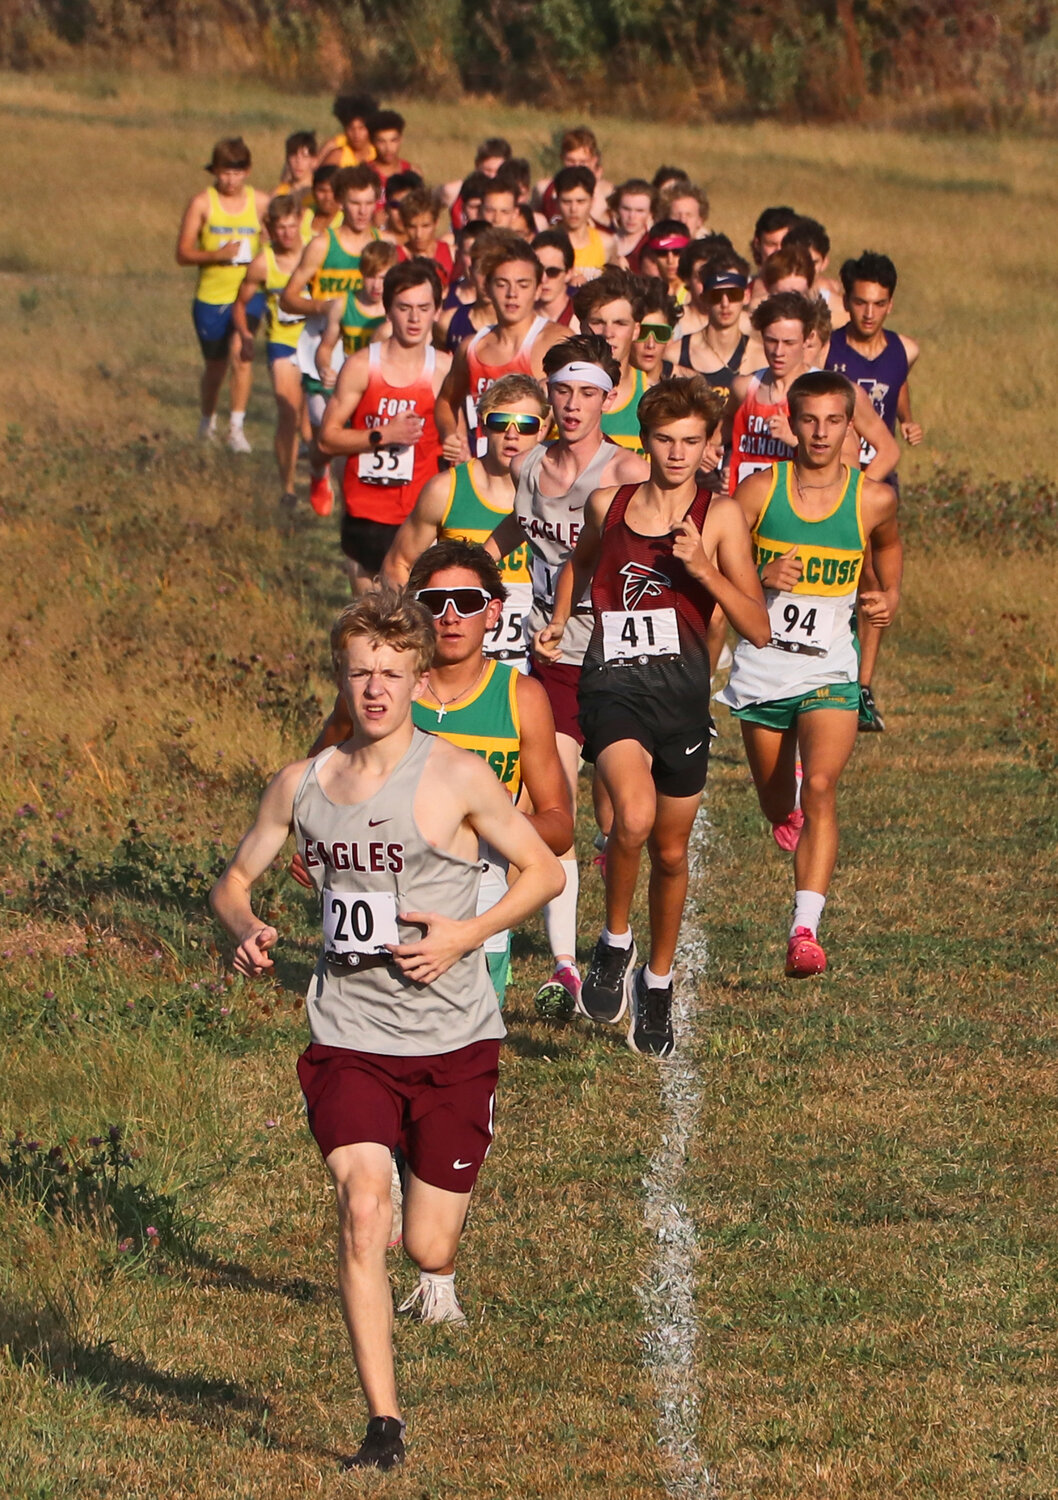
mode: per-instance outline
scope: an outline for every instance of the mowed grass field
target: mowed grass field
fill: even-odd
[[[279,866],[260,900],[283,934],[274,983],[232,981],[204,897],[271,770],[304,750],[329,700],[325,628],[345,596],[332,523],[277,519],[266,380],[259,371],[249,427],[257,452],[246,461],[193,446],[198,362],[188,312],[192,280],[171,263],[175,224],[216,135],[243,129],[270,184],[287,130],[326,122],[327,100],[190,80],[0,77],[0,111],[15,188],[0,233],[0,309],[8,356],[0,368],[0,827],[0,1488],[15,1497],[328,1495],[646,1497],[667,1492],[641,1287],[658,1249],[645,1223],[643,1176],[670,1129],[655,1065],[631,1056],[618,1033],[537,1023],[530,998],[548,963],[538,924],[518,935],[498,1129],[459,1259],[467,1332],[401,1325],[396,1347],[413,1443],[402,1475],[339,1478],[336,1459],[356,1446],[364,1420],[334,1293],[332,1196],[302,1118],[292,1063],[304,1039],[300,1002],[313,956],[313,912]],[[914,397],[928,440],[906,465],[906,508],[917,512],[902,614],[885,646],[878,693],[890,730],[859,743],[843,793],[843,854],[824,923],[832,970],[810,986],[780,978],[791,873],[759,816],[733,724],[722,713],[691,915],[710,953],[682,1044],[702,1096],[678,1191],[695,1228],[697,1447],[721,1497],[1039,1497],[1058,1493],[1055,917],[1055,549],[1002,532],[968,499],[978,538],[962,542],[951,519],[928,545],[932,466],[1055,477],[1048,425],[1056,372],[1044,338],[1058,301],[1046,258],[1054,206],[1047,145],[777,128],[659,130],[598,121],[610,176],[676,159],[710,186],[715,224],[745,242],[759,205],[789,200],[827,222],[839,257],[868,246],[892,252],[903,274],[899,320],[926,348]],[[454,175],[480,137],[501,127],[520,150],[540,152],[557,121],[542,115],[408,101],[409,153],[434,177]],[[587,815],[581,825],[583,932],[589,945],[601,914]],[[415,1272],[394,1254],[394,1289],[410,1291]]]

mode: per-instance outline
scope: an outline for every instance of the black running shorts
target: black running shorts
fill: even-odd
[[[656,720],[649,725],[627,704],[617,700],[582,703],[580,721],[585,734],[584,760],[595,761],[605,748],[621,740],[632,740],[642,745],[652,758],[651,774],[658,794],[673,797],[698,796],[704,788],[707,776],[710,738],[708,720],[692,729],[684,728],[674,734],[669,732],[663,721]]]
[[[351,516],[345,511],[342,516],[340,542],[343,553],[359,564],[372,578],[379,573],[384,559],[399,529],[397,525]]]

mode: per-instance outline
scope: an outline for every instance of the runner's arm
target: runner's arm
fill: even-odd
[[[459,437],[459,421],[465,410],[465,403],[469,390],[469,378],[466,359],[466,347],[469,341],[469,337],[460,343],[436,401],[434,415],[437,428],[442,440],[442,447]],[[445,451],[444,456],[454,462],[466,461],[456,455]]]
[[[317,373],[321,383],[330,390],[335,386],[337,376],[330,364],[340,336],[343,299],[335,298],[327,303],[327,323],[316,352],[315,360]]]
[[[232,309],[232,322],[243,346],[242,354],[244,359],[252,357],[254,342],[254,335],[250,329],[247,321],[246,308],[250,300],[265,284],[267,276],[267,268],[263,251],[255,257],[248,267]]]
[[[241,841],[230,863],[210,892],[210,904],[219,921],[236,943],[234,967],[247,977],[255,977],[274,967],[267,952],[278,941],[278,932],[253,913],[250,897],[251,886],[266,870],[282,849],[291,828],[294,795],[307,763],[303,761],[285,767],[270,783],[263,796],[254,822]]]
[[[871,565],[880,586],[879,590],[860,590],[859,601],[869,622],[881,629],[891,624],[899,604],[902,579],[903,549],[897,519],[897,495],[891,486],[875,483],[865,484],[863,502],[865,529],[868,533]]]
[[[909,382],[905,380],[898,394],[897,405],[897,419],[903,436],[906,442],[913,447],[922,441],[924,435],[922,426],[912,419],[910,397]]]
[[[736,631],[756,647],[763,647],[771,639],[771,628],[764,602],[763,591],[755,566],[751,536],[741,506],[732,499],[717,496],[710,503],[704,532],[701,536],[688,516],[677,529],[674,551],[691,574],[709,590]]]
[[[304,295],[305,291],[316,272],[321,267],[327,250],[328,236],[325,232],[315,236],[304,249],[300,260],[280,296],[279,305],[282,310],[292,315],[302,316],[327,313],[329,299],[315,299]]]
[[[548,697],[541,683],[521,673],[515,678],[520,730],[520,762],[522,781],[531,800],[534,811],[526,816],[552,853],[562,854],[573,846],[574,824],[568,786],[558,755],[553,715]]]
[[[877,451],[864,471],[868,477],[883,483],[896,468],[900,457],[899,446],[862,387],[855,385],[856,398],[852,424],[857,435]]]
[[[437,541],[451,491],[452,481],[449,471],[432,476],[423,487],[411,512],[401,525],[382,563],[381,576],[383,582],[397,588],[405,588],[411,570],[420,555]]]
[[[203,192],[191,198],[180,225],[175,258],[179,266],[197,266],[220,265],[232,263],[239,249],[239,242],[236,238],[226,242],[215,250],[204,250],[198,247],[198,237],[208,214],[208,199]]]
[[[750,534],[756,526],[768,497],[774,478],[774,470],[770,468],[750,475],[738,486],[733,497],[741,509]],[[792,546],[785,553],[756,570],[764,588],[779,591],[791,591],[802,576],[803,566],[796,546]]]
[[[502,520],[484,544],[486,551],[499,562],[520,546],[524,545],[527,541],[523,528],[516,514],[513,512]]]
[[[490,937],[505,929],[515,927],[564,889],[564,873],[558,860],[523,815],[515,809],[503,785],[483,760],[466,751],[445,765],[446,785],[463,805],[466,822],[518,871],[503,897],[486,912],[462,922],[431,912],[400,912],[400,920],[427,924],[426,937],[414,943],[389,945],[402,972],[418,983],[432,983],[463,954],[481,946]]]

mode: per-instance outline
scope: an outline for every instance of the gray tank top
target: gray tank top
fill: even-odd
[[[554,498],[540,493],[540,467],[549,445],[542,445],[530,451],[522,465],[514,502],[514,509],[532,551],[531,567],[533,590],[533,605],[527,620],[530,633],[535,633],[550,621],[554,606],[554,593],[559,572],[572,553],[582,528],[584,507],[591,493],[601,485],[603,471],[619,449],[605,439],[596,454],[565,495]],[[587,596],[580,601],[576,601],[564,634],[561,662],[581,666],[592,630],[593,618],[590,600]]]
[[[318,772],[338,747],[325,750],[309,765],[293,799],[293,826],[298,849],[323,903],[324,943],[306,999],[312,1042],[386,1055],[425,1056],[451,1052],[478,1041],[500,1039],[506,1034],[481,948],[464,955],[432,985],[421,985],[405,977],[380,946],[385,941],[415,941],[423,929],[402,924],[393,932],[397,911],[436,911],[461,921],[475,916],[482,866],[427,844],[414,821],[414,803],[419,782],[436,739],[416,728],[410,748],[378,792],[362,804],[334,804],[319,785]]]

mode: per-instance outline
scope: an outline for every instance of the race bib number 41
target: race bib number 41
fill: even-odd
[[[770,603],[768,610],[772,633],[770,647],[788,652],[824,657],[830,648],[834,626],[835,607],[813,600],[804,600],[787,593],[780,593]]]
[[[326,888],[323,893],[323,926],[325,950],[328,956],[334,955],[344,958],[350,955],[365,956],[387,952],[386,944],[400,942],[397,930],[397,898],[393,892],[335,892]]]
[[[604,659],[608,661],[678,654],[680,649],[676,612],[673,607],[650,611],[602,611]]]
[[[380,446],[358,455],[357,474],[363,483],[385,486],[398,486],[410,483],[413,476],[414,458],[413,445],[400,446]]]

